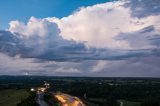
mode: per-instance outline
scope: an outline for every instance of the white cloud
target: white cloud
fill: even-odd
[[[29,21],[25,23],[17,21],[11,21],[10,24],[9,30],[25,44],[24,48],[26,47],[34,49],[33,53],[26,51],[23,55],[29,54],[29,56],[32,56],[37,59],[27,58],[28,55],[23,59],[19,57],[10,57],[4,54],[0,54],[0,60],[5,60],[0,62],[1,70],[5,70],[9,72],[0,72],[3,73],[10,73],[13,69],[13,73],[17,72],[23,72],[23,70],[29,70],[32,72],[37,72],[37,74],[58,75],[63,75],[67,73],[70,75],[74,73],[77,75],[96,76],[151,76],[159,76],[159,64],[160,58],[156,56],[149,56],[148,55],[159,53],[158,50],[153,51],[153,48],[160,46],[158,45],[153,45],[153,42],[157,43],[159,41],[147,40],[155,36],[159,37],[160,29],[160,15],[149,14],[144,16],[140,18],[131,16],[134,12],[129,6],[125,6],[126,0],[121,0],[123,1],[118,1],[94,5],[94,6],[83,7],[71,15],[64,17],[60,19],[53,17],[46,18],[42,19],[38,19],[32,16]],[[9,47],[7,42],[2,45],[2,53],[4,49],[6,53],[11,49]],[[82,42],[88,47],[94,47],[91,50],[84,47],[84,45],[76,46],[75,40],[77,42]],[[35,63],[39,59],[46,59],[47,62],[42,61]],[[153,30],[146,30],[146,28],[149,28],[153,26]],[[144,8],[139,7],[137,11],[142,11],[140,10]],[[20,48],[19,52],[14,52],[20,54],[22,49]],[[70,62],[77,59],[78,62]],[[148,57],[142,57],[142,55],[147,55]],[[63,62],[54,62],[56,61],[65,61]],[[129,49],[132,51],[125,50],[123,49]],[[143,49],[141,50],[134,50],[136,49]],[[104,49],[98,49],[100,48],[106,48]],[[38,54],[44,54],[42,55],[37,55]],[[7,48],[6,50],[3,48]],[[35,54],[35,56],[31,54]],[[51,63],[50,58],[52,61]]]
[[[60,35],[59,37],[60,31],[56,23],[52,22],[50,22],[46,19],[38,19],[32,16],[26,24],[22,22],[18,21],[12,21],[8,24],[10,24],[9,31],[11,32],[24,43],[25,46],[29,48],[33,48],[35,50],[31,53],[36,55],[41,54],[49,50],[50,49],[54,48],[58,48],[58,46],[62,46],[62,45],[66,44],[67,41],[63,40]]]
[[[139,31],[146,27],[151,26],[151,25],[155,26],[156,31],[160,29],[158,26],[159,20],[159,16],[150,16],[142,18],[138,18],[134,17],[131,16],[131,12],[132,10],[128,7],[123,6],[127,2],[125,1],[115,1],[117,2],[112,2],[94,5],[95,6],[90,6],[85,8],[81,8],[80,10],[69,16],[61,19],[52,18],[48,18],[49,21],[57,23],[61,31],[61,36],[65,39],[72,39],[78,42],[84,42],[88,46],[100,48],[122,49],[136,49],[140,46],[134,47],[131,46],[129,41],[125,40],[117,40],[116,37],[118,37],[120,33],[131,33]]]
[[[59,67],[61,68],[57,68],[54,72],[55,73],[62,73],[62,74],[66,73],[70,74],[68,73],[81,73],[78,69],[74,68],[69,68]]]
[[[90,71],[91,73],[95,73],[103,71],[106,71],[107,68],[110,64],[108,61],[100,60],[96,62],[98,63],[97,64],[93,66],[91,70]]]
[[[74,66],[78,66],[77,65],[76,63],[68,62],[63,62],[47,61],[40,61],[34,58],[22,58],[19,56],[11,57],[5,54],[1,53],[0,54],[0,60],[4,60],[2,61],[0,61],[0,74],[3,75],[26,75],[26,73],[30,75],[41,75],[39,74],[48,75],[60,75],[66,73],[72,74],[73,73],[82,73]]]
[[[0,60],[4,60],[2,61],[0,61],[0,67],[1,71],[0,73],[3,74],[16,74],[21,75],[25,72],[22,71],[30,71],[41,70],[41,67],[44,65],[42,64],[38,64],[34,63],[35,59],[31,58],[27,58],[23,59],[18,56],[18,55],[14,57],[11,57],[5,54],[1,53],[0,54]]]
[[[29,58],[25,58],[25,59],[18,57],[20,56],[11,57],[4,54],[0,53],[0,60],[4,61],[0,61],[0,74],[3,75],[25,75],[26,73],[30,75],[55,75],[62,76],[66,75],[66,76],[70,75],[83,76],[94,76],[119,77],[125,76],[126,77],[159,77],[160,73],[159,72],[160,58],[155,56],[143,57],[135,57],[125,60],[117,60],[113,61],[107,60],[97,60],[78,62],[79,63],[73,62],[67,62],[43,61],[38,61],[37,59]]]
[[[56,39],[53,41],[57,41],[57,38],[61,37],[60,36],[60,35],[65,39],[69,40],[73,40],[77,42],[82,42],[88,47],[104,48],[115,49],[147,49],[153,47],[149,45],[151,43],[147,41],[143,43],[138,43],[142,45],[137,46],[133,45],[134,44],[126,39],[117,39],[121,33],[131,33],[142,34],[136,32],[140,32],[143,28],[150,26],[154,26],[155,28],[155,34],[160,32],[159,20],[160,16],[149,16],[141,18],[134,17],[133,18],[131,14],[132,12],[131,8],[124,6],[128,1],[114,1],[116,2],[111,2],[100,4],[98,4],[93,6],[83,7],[78,11],[77,11],[71,15],[64,17],[60,19],[53,17],[41,19],[38,19],[32,16],[27,24],[17,21],[11,21],[9,30],[14,33],[21,33],[19,34],[26,37],[30,37],[37,36],[43,38],[48,38],[48,36],[50,41],[51,40]],[[45,43],[50,42],[47,40],[42,39],[44,40],[35,41],[39,44],[45,45]],[[137,41],[140,42],[142,41]]]
[[[12,21],[8,24],[10,25],[9,30],[10,31],[13,33],[17,33],[21,34],[21,37],[25,37],[26,38],[34,36],[45,37],[49,35],[51,35],[57,37],[58,34],[59,36],[59,30],[56,23],[53,23],[49,22],[45,19],[38,19],[34,17],[31,17],[29,21],[28,20],[27,24],[26,24],[22,22],[16,21]]]

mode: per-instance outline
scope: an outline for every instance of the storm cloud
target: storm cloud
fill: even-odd
[[[61,75],[102,76],[145,76],[158,77],[160,74],[159,69],[160,43],[160,15],[159,0],[123,0],[121,1],[116,1],[93,5],[94,6],[82,7],[76,11],[72,14],[66,17],[60,19],[55,17],[49,17],[41,19],[36,18],[32,16],[27,23],[21,22],[17,20],[9,23],[10,27],[6,30],[0,30],[0,62],[1,70],[0,74],[7,74],[11,72],[11,74],[20,73],[20,74],[29,73],[33,75]],[[3,60],[6,61],[5,65]]]

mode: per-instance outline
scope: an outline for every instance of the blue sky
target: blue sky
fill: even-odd
[[[110,2],[103,0],[13,0],[1,0],[0,5],[0,75],[37,75],[72,76],[87,76],[120,77],[160,77],[160,70],[159,72],[160,64],[160,0],[128,0],[110,1]]]
[[[0,29],[4,29],[8,28],[8,23],[12,20],[19,20],[25,22],[32,16],[34,16],[38,18],[53,17],[57,17],[59,18],[70,15],[73,12],[80,7],[84,6],[88,6],[93,5],[99,3],[103,3],[112,0],[1,0],[0,3]]]

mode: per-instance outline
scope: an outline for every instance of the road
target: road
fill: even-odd
[[[37,98],[36,102],[37,102],[39,106],[48,106],[48,104],[44,101],[44,97],[43,99],[44,93],[42,92],[37,92]]]
[[[85,106],[82,101],[78,98],[70,95],[65,94],[61,93],[63,94],[56,94],[55,97],[61,102],[62,106]]]

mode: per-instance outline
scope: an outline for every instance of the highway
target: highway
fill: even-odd
[[[57,101],[60,101],[62,106],[85,106],[82,101],[78,98],[70,95],[61,93],[62,94],[57,94],[53,95],[59,100]]]
[[[44,93],[42,92],[37,92],[37,100],[36,100],[39,106],[48,106],[48,105],[44,100],[43,95],[44,97]]]

